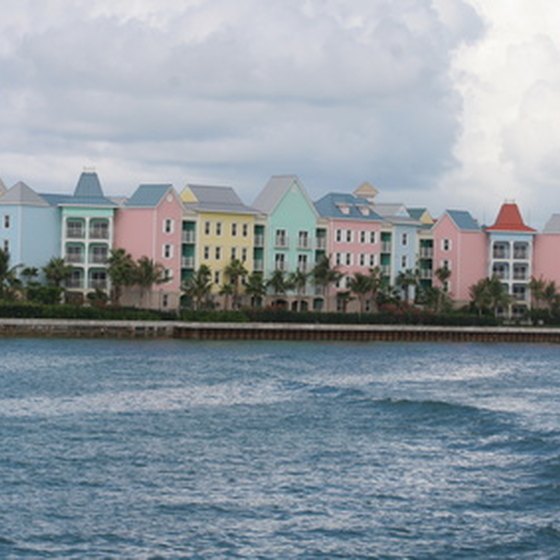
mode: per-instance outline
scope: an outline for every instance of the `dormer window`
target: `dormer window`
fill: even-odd
[[[342,214],[347,215],[350,213],[350,207],[346,204],[338,204],[337,206]]]
[[[369,216],[370,214],[370,208],[366,206],[358,206],[360,213],[364,216]]]

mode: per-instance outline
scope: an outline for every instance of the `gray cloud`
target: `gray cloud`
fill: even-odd
[[[140,179],[173,180],[179,187],[187,179],[226,181],[237,185],[250,200],[270,173],[297,172],[317,195],[329,188],[350,188],[366,178],[384,189],[428,189],[453,163],[452,146],[459,129],[460,99],[448,75],[452,53],[461,43],[479,38],[482,27],[474,11],[462,2],[408,0],[348,2],[339,1],[249,0],[233,3],[223,0],[189,2],[137,2],[130,11],[103,1],[69,3],[46,0],[36,13],[27,2],[3,6],[6,16],[0,24],[0,92],[4,102],[0,108],[0,175],[11,181],[21,178],[60,190],[64,176],[71,183],[81,169],[75,162],[95,163],[113,190],[131,190]]]

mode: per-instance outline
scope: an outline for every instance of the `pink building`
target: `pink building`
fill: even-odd
[[[534,245],[533,250],[534,254],[533,265],[533,276],[538,279],[541,278],[547,281],[554,281],[559,288],[560,286],[560,259],[558,258],[560,249],[560,214],[554,214],[546,224],[542,233],[538,234],[534,237]]]
[[[467,211],[447,210],[434,225],[432,230],[434,239],[433,243],[434,251],[433,269],[446,268],[450,270],[451,274],[447,284],[448,293],[457,304],[466,304],[470,299],[469,288],[481,279],[487,277],[488,265],[487,257],[488,253],[486,236],[476,220]],[[434,285],[439,285],[437,280],[434,276]]]
[[[164,266],[168,281],[153,287],[151,293],[144,295],[151,301],[143,303],[151,308],[162,309],[177,309],[180,303],[182,234],[183,205],[172,185],[157,185],[147,184],[140,186],[116,213],[114,247],[124,249],[137,259],[145,256]],[[136,303],[140,296],[136,288],[124,294],[123,303]]]

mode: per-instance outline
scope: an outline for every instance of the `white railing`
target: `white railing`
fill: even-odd
[[[191,244],[195,243],[195,232],[193,231],[183,231],[182,234],[182,242],[187,244]]]
[[[194,257],[190,256],[192,257],[182,257],[181,262],[181,267],[184,268],[189,269],[193,269],[194,267]]]

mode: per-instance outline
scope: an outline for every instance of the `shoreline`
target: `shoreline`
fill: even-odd
[[[539,327],[496,327],[412,325],[353,325],[290,323],[214,323],[167,321],[113,321],[70,319],[0,319],[0,338],[19,337],[58,338],[102,338],[212,340],[276,340],[372,342],[377,341],[413,342],[430,341],[463,342],[507,342],[560,343],[560,329]]]

